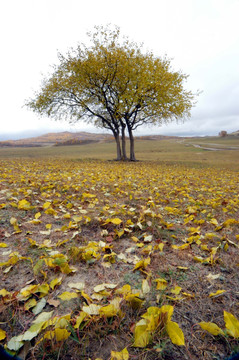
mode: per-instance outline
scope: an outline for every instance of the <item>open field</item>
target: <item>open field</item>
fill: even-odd
[[[208,151],[188,145],[189,140],[173,140],[149,141],[141,140],[136,142],[136,155],[139,161],[135,163],[120,163],[111,161],[115,156],[115,143],[101,143],[92,145],[34,148],[0,148],[0,343],[24,359],[67,360],[71,359],[104,360],[130,359],[149,360],[157,359],[220,360],[239,350],[239,183],[238,179],[239,163],[239,150]],[[206,142],[202,139],[189,139],[194,144],[219,144],[223,139],[216,138]],[[229,139],[221,145],[227,147],[238,146],[239,139]]]
[[[138,160],[147,161],[157,161],[172,164],[182,164],[192,166],[206,167],[208,166],[230,168],[230,169],[239,170],[239,137],[228,137],[224,139],[217,137],[212,137],[208,138],[201,138],[175,139],[155,141],[151,140],[138,140],[135,145],[136,151],[136,156]],[[14,148],[0,148],[0,158],[23,158],[49,158],[84,159],[111,160],[115,158],[116,151],[114,142],[103,142],[101,143],[76,146],[50,147]],[[208,151],[201,148],[194,148],[195,143],[207,147],[216,147],[223,146],[227,149],[219,151]],[[227,150],[234,146],[235,150]],[[212,143],[215,145],[207,145]]]

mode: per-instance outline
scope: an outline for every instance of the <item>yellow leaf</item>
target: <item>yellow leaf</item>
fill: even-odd
[[[45,202],[43,205],[43,209],[45,210],[47,209],[51,206],[51,202],[47,202],[49,201]]]
[[[222,226],[225,227],[230,227],[231,225],[238,224],[238,221],[235,219],[227,219],[227,220],[223,222]]]
[[[177,267],[178,269],[183,270],[188,270],[188,267],[178,266]]]
[[[0,243],[0,248],[5,248],[9,246],[5,243]]]
[[[143,302],[143,298],[142,300],[139,296],[139,293],[134,294],[130,293],[126,295],[125,294],[125,299],[129,304],[129,306],[136,310],[140,308]]]
[[[81,292],[81,296],[85,298],[84,299],[88,302],[86,303],[91,303],[92,301],[91,297],[86,293],[82,290]]]
[[[134,332],[134,341],[133,346],[142,348],[147,346],[151,338],[151,334],[150,333],[147,329],[147,322],[145,319],[141,319],[136,325]]]
[[[160,309],[159,307],[160,313],[167,313],[167,321],[170,321],[174,310],[174,307],[170,305],[163,305]]]
[[[121,309],[113,304],[109,304],[109,305],[104,306],[99,309],[99,314],[107,317],[111,317],[116,316],[119,312],[120,310]]]
[[[165,279],[161,278],[158,278],[153,281],[157,282],[157,286],[156,289],[159,290],[165,290],[167,286],[167,281]]]
[[[35,289],[36,291],[38,287],[38,285],[30,285],[28,286],[27,286],[21,289],[20,293],[19,294],[20,297],[24,298],[24,300],[27,300],[31,295],[35,293]]]
[[[28,238],[29,243],[30,241],[31,246],[37,246],[37,245],[36,241],[30,238]]]
[[[145,295],[149,293],[150,291],[150,287],[148,282],[145,278],[142,282],[142,291],[143,295]]]
[[[36,299],[33,298],[29,300],[24,304],[24,309],[27,310],[28,310],[33,307],[37,305],[37,303]]]
[[[37,292],[41,293],[41,296],[44,296],[48,294],[49,290],[49,285],[46,283],[42,283],[44,284],[39,285],[35,291],[33,292],[35,293],[39,293]]]
[[[116,225],[120,225],[118,224],[122,223],[122,220],[118,218],[114,218],[110,220],[111,223]]]
[[[158,250],[162,252],[165,244],[163,243],[161,243],[157,245],[153,248],[156,250]]]
[[[79,290],[83,290],[85,286],[86,285],[82,282],[77,282],[79,283],[68,283],[68,286],[71,288]]]
[[[64,292],[60,295],[57,297],[64,301],[68,301],[74,298],[77,298],[78,297],[77,293],[73,292],[69,292],[68,291]]]
[[[76,224],[77,223],[80,222],[82,220],[82,216],[78,216],[74,215],[73,217],[72,215],[72,218]]]
[[[31,204],[26,200],[24,199],[18,202],[18,209],[23,210],[28,210],[32,209],[32,208]]]
[[[200,322],[199,324],[202,329],[207,331],[213,335],[217,336],[217,335],[221,334],[222,335],[224,334],[221,328],[218,327],[215,323],[209,322]]]
[[[209,297],[215,297],[220,295],[224,293],[225,292],[227,291],[225,290],[218,290],[218,291],[214,293],[211,293],[210,292]]]
[[[130,293],[131,293],[131,286],[129,284],[125,284],[122,288],[117,289],[115,293],[118,294],[126,295]]]
[[[71,333],[65,329],[56,328],[55,330],[49,331],[48,331],[44,334],[44,338],[47,339],[51,340],[56,339],[56,341],[62,341],[68,339]]]
[[[216,226],[218,226],[218,222],[217,219],[214,218],[210,220],[210,223]]]
[[[173,294],[178,295],[180,293],[182,288],[178,286],[175,286],[174,289],[171,290],[171,294],[172,292]]]
[[[193,298],[196,296],[194,294],[186,293],[187,292],[182,292],[183,295],[189,298]]]
[[[11,294],[10,292],[9,292],[5,289],[1,289],[0,292],[0,296],[4,297]]]
[[[0,341],[6,338],[6,332],[4,330],[0,329]]]
[[[109,360],[128,360],[129,358],[129,354],[127,348],[124,348],[121,352],[111,351],[111,359]]]
[[[60,285],[62,281],[62,277],[60,277],[53,279],[50,283],[50,288],[53,289],[54,289],[56,285]]]
[[[187,243],[180,246],[174,245],[172,245],[173,250],[174,249],[179,250],[183,250],[189,247],[190,245],[191,244]]]
[[[71,333],[65,329],[57,328],[55,330],[55,335],[56,341],[61,341],[65,340],[69,337]]]
[[[91,304],[88,306],[84,306],[83,305],[82,310],[89,315],[99,315],[100,306],[95,304]]]
[[[79,316],[76,318],[76,322],[74,326],[74,328],[78,329],[82,322],[84,321],[85,317],[87,317],[88,314],[83,311],[81,311]]]
[[[227,331],[229,335],[235,338],[239,338],[239,322],[237,318],[233,315],[232,314],[225,311],[224,312],[224,319]]]
[[[141,269],[145,269],[150,263],[151,260],[149,256],[148,258],[147,258],[143,260],[141,260],[135,264],[135,266],[133,270]]]
[[[167,332],[173,344],[181,346],[184,346],[185,344],[183,331],[180,329],[179,325],[175,322],[169,321],[168,323],[167,321],[166,328]]]
[[[41,213],[39,212],[38,211],[35,215],[35,219],[39,219],[41,217]]]

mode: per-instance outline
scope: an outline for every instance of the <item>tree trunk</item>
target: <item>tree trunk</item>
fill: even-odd
[[[126,125],[122,124],[121,126],[121,130],[122,140],[121,138],[122,144],[122,160],[127,160],[126,147],[125,129]]]
[[[122,155],[120,141],[120,137],[119,132],[115,132],[113,133],[115,138],[117,151],[117,159],[115,160],[119,161],[122,160]]]
[[[136,161],[134,147],[134,139],[132,129],[128,127],[128,130],[130,142],[130,161]]]

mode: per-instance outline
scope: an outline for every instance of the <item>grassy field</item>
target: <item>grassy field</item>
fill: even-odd
[[[238,154],[239,148],[239,138],[235,137],[220,138],[218,137],[211,137],[209,138],[198,138],[162,140],[158,141],[148,140],[137,140],[135,146],[137,159],[143,161],[156,161],[168,163],[175,163],[203,167],[208,166],[229,168],[239,170],[239,158]],[[24,148],[0,148],[0,158],[53,158],[82,159],[87,159],[110,160],[114,159],[116,155],[115,142],[107,142],[105,143],[92,144],[77,146],[48,147]],[[223,146],[225,150],[215,151],[205,150],[202,148],[194,148],[194,144],[212,148]],[[230,151],[231,147],[236,148]],[[129,148],[128,142],[126,147]]]
[[[0,344],[23,359],[66,360],[125,360],[129,359],[150,360],[194,360],[198,359],[221,360],[239,351],[239,229],[239,158],[237,149],[229,150],[239,145],[239,139],[231,138],[153,140],[136,142],[136,156],[139,161],[134,163],[109,161],[115,158],[115,143],[101,143],[94,145],[35,148],[0,148]],[[192,145],[209,147],[224,146],[223,150],[216,151],[197,148]]]

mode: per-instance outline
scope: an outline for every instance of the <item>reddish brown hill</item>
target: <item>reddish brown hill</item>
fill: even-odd
[[[66,143],[71,144],[84,143],[87,141],[92,141],[96,142],[105,141],[109,141],[113,139],[112,135],[108,134],[100,134],[84,132],[71,133],[66,131],[67,132],[53,133],[48,133],[40,136],[16,140],[1,141],[0,146],[21,147],[44,146],[52,146],[56,144],[58,145]]]

